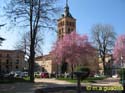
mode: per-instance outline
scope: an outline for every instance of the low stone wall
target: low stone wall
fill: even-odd
[[[75,86],[67,86],[63,87],[52,87],[54,88],[50,87],[52,88],[46,88],[38,89],[34,92],[37,93],[77,93],[77,87]],[[87,92],[86,87],[82,87],[81,89],[81,93],[120,93],[123,91],[88,91]]]

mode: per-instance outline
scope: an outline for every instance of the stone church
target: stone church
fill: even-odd
[[[69,34],[73,31],[76,31],[76,20],[71,14],[69,10],[68,1],[66,1],[66,4],[64,8],[64,12],[61,17],[62,18],[60,18],[57,20],[58,24],[58,35],[57,33],[58,39],[63,38],[64,35]],[[40,66],[36,69],[39,71],[45,71],[49,73],[51,73],[59,71],[61,72],[61,67],[60,67],[56,64],[53,62],[52,61],[51,56],[49,53],[48,55],[36,57],[36,61],[35,62]],[[89,62],[88,61],[89,67],[90,68],[92,72],[97,72],[98,68],[98,64],[97,57],[92,57],[94,58],[88,58]],[[67,71],[65,72],[71,72],[71,69],[69,64],[65,64],[65,65],[67,69],[66,69]],[[82,64],[75,65],[74,64],[74,68],[78,66],[79,65],[79,66],[83,66],[86,64],[84,63],[80,63]]]

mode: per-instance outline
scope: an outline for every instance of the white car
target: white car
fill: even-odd
[[[111,77],[115,78],[118,78],[118,75],[116,74]]]
[[[23,72],[19,71],[15,71],[14,77],[21,77],[21,73]]]
[[[17,77],[22,78],[28,76],[28,72],[16,71],[15,72],[14,77]]]
[[[97,74],[95,74],[94,77],[101,77]]]
[[[28,72],[22,72],[22,76],[25,77],[29,76],[28,75]]]

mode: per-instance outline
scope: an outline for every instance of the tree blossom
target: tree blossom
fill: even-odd
[[[113,53],[113,56],[116,62],[120,62],[119,61],[121,58],[122,57],[124,61],[125,59],[125,35],[122,35],[118,37],[116,41]]]
[[[66,63],[67,61],[67,63],[75,65],[75,64],[79,64],[80,60],[82,59],[86,59],[87,56],[95,56],[96,51],[95,48],[93,48],[91,44],[88,40],[88,36],[86,35],[82,35],[82,36],[78,34],[74,31],[72,33],[68,34],[67,34],[61,39],[57,40],[52,49],[52,53],[51,51],[52,57],[57,64],[61,64],[61,63],[64,59]]]

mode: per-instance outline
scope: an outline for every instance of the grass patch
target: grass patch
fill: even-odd
[[[0,84],[12,83],[21,82],[30,82],[30,78],[29,77],[25,77],[23,78],[8,78],[0,79]]]
[[[89,77],[84,80],[80,82],[87,83],[96,83],[96,80],[102,80],[106,78],[107,77]],[[68,82],[75,83],[77,83],[77,79],[73,79],[73,80],[70,78],[56,78],[59,80],[64,80]]]
[[[64,78],[57,78],[57,80],[64,80],[72,83],[76,83],[78,81],[76,79]]]
[[[86,80],[102,80],[106,78],[107,77],[90,77],[86,78]]]

